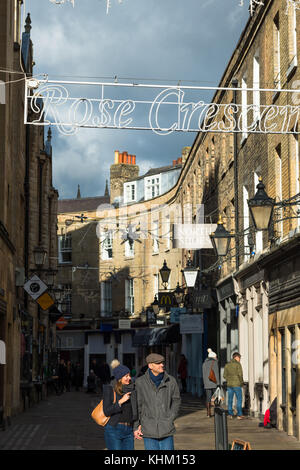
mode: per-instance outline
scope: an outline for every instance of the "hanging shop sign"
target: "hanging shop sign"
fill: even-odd
[[[172,307],[170,310],[170,323],[179,323],[180,321],[180,315],[185,314],[186,314],[187,311],[186,307]]]
[[[173,248],[192,249],[208,249],[213,248],[212,245],[211,240],[209,235],[215,231],[217,227],[217,224],[204,224],[174,224],[173,241]]]
[[[175,305],[177,305],[177,303],[173,293],[171,292],[159,292],[158,295],[158,299],[159,307],[171,307]]]
[[[119,329],[130,329],[131,327],[131,320],[127,319],[119,319],[118,324]]]
[[[57,328],[62,329],[66,326],[67,326],[68,322],[63,316],[59,318],[56,322],[56,324]]]
[[[212,306],[212,302],[211,291],[209,290],[194,290],[193,295],[193,308],[198,309],[211,308]]]
[[[25,291],[35,300],[39,298],[48,288],[46,284],[36,275],[35,275],[25,283],[24,286]]]
[[[54,305],[55,301],[54,300],[48,293],[49,292],[46,292],[43,294],[36,300],[37,302],[43,310],[46,310],[53,305]]]
[[[204,332],[203,321],[203,314],[182,314],[184,315],[180,315],[180,333],[183,334],[201,334]]]
[[[46,126],[55,125],[60,133],[73,136],[80,128],[124,129],[151,130],[160,135],[168,135],[174,132],[180,132],[247,133],[300,134],[299,111],[299,81],[292,82],[291,89],[274,89],[223,87],[170,86],[134,83],[86,82],[26,79],[25,84],[25,95],[24,118],[25,124]],[[243,92],[255,92],[257,96],[263,93],[264,99],[255,104],[232,104],[232,91]],[[211,92],[223,91],[224,95],[222,103],[212,103],[208,102]],[[286,105],[274,105],[272,100],[274,93],[279,93],[286,98]],[[261,105],[262,101],[269,104]],[[123,99],[126,92],[128,97]],[[226,92],[228,95],[226,103]]]

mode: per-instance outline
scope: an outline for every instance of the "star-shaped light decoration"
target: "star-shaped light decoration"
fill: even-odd
[[[259,5],[264,5],[264,2],[260,0],[249,0],[249,7],[250,15],[252,16],[254,14],[255,8]],[[240,0],[240,4],[238,5],[243,6],[244,4],[244,0]]]

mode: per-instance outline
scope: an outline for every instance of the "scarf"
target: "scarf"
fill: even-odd
[[[130,392],[132,392],[135,388],[135,387],[134,383],[131,383],[127,385],[122,385],[122,391],[124,394]]]
[[[164,375],[164,372],[163,372],[156,376],[152,373],[150,369],[149,370],[149,375],[151,379],[155,385],[157,387],[158,387],[163,379]]]

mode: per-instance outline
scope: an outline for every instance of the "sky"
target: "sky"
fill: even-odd
[[[182,85],[217,86],[249,17],[248,2],[244,0],[244,6],[240,6],[240,0],[121,0],[110,0],[111,6],[107,14],[106,0],[74,0],[74,6],[68,1],[61,5],[52,3],[48,0],[25,0],[24,15],[30,12],[32,24],[31,36],[34,55],[34,74],[47,74],[51,80],[102,81],[103,77],[112,79],[117,76],[120,83],[128,82],[173,85],[180,81]],[[136,162],[140,169],[140,176],[151,168],[168,165],[181,156],[182,147],[193,145],[196,133],[176,132],[166,135],[159,135],[151,131],[115,129],[81,129],[74,135],[64,135],[52,126],[53,170],[53,185],[58,190],[60,199],[76,198],[79,183],[82,197],[100,196],[104,194],[106,178],[109,180],[110,167],[114,162],[114,150],[136,155]],[[121,99],[127,99],[126,90],[122,91]]]

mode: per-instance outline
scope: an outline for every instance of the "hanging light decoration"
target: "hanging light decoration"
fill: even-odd
[[[260,6],[264,6],[264,1],[260,0],[249,0],[249,11],[251,16],[253,16],[254,13],[257,6],[262,5]],[[240,0],[240,6],[244,6],[244,0]]]
[[[75,0],[48,0],[52,3],[59,5],[61,5],[67,2],[71,3],[73,6],[74,8],[75,4]],[[108,14],[111,7],[111,0],[105,0],[106,2],[106,14]],[[124,1],[122,0],[118,0],[118,3],[120,4]]]
[[[58,4],[60,5],[65,3],[68,2],[72,4],[74,9],[75,4],[75,0],[49,0],[51,3]]]

